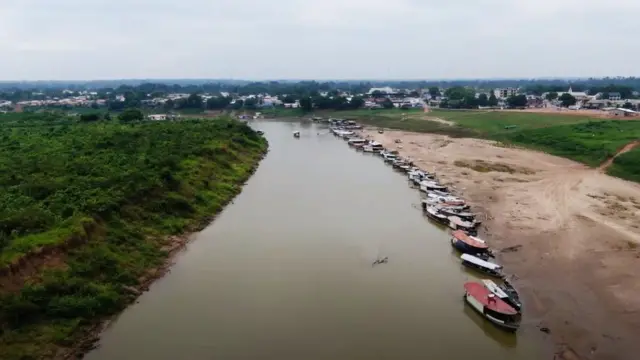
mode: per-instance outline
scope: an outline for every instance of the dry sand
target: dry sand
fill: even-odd
[[[640,185],[605,175],[602,169],[593,169],[569,160],[534,151],[503,147],[495,142],[475,139],[456,139],[438,135],[390,131],[380,134],[373,130],[364,130],[365,135],[376,140],[410,158],[422,169],[436,172],[441,182],[451,185],[454,192],[465,197],[485,221],[480,234],[497,250],[522,245],[515,251],[502,251],[497,257],[509,274],[515,274],[514,281],[524,297],[526,325],[550,328],[549,338],[557,345],[557,359],[640,359],[640,282],[637,278],[640,274]],[[395,139],[402,139],[402,144],[396,144]]]

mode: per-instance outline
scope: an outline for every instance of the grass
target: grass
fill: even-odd
[[[607,169],[607,173],[613,176],[619,177],[631,181],[640,182],[640,148],[635,148],[635,149],[621,155],[614,159],[613,164]],[[634,206],[640,209],[640,207],[636,203]]]
[[[640,121],[615,121],[611,120],[554,126],[543,128],[523,130],[496,137],[501,140],[544,151],[554,155],[565,157],[595,167],[616,154],[618,150],[628,143],[640,138]],[[632,164],[627,160],[635,157],[633,150],[628,156],[622,156],[615,160],[615,164],[626,168]]]
[[[475,130],[484,137],[493,137],[500,134],[516,132],[522,130],[542,128],[546,127],[569,124],[582,123],[592,121],[599,121],[601,119],[584,116],[567,115],[557,114],[546,114],[525,112],[505,111],[483,111],[461,110],[441,110],[437,109],[432,111],[429,115],[451,121],[463,127]]]

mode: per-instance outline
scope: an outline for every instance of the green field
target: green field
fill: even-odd
[[[37,249],[53,249],[62,253],[60,264],[43,272],[24,285],[20,291],[0,288],[0,359],[34,359],[49,356],[58,347],[69,346],[92,322],[120,311],[132,298],[124,287],[135,286],[148,269],[163,264],[167,254],[163,249],[169,235],[200,227],[238,193],[266,150],[267,142],[243,123],[227,119],[121,124],[114,120],[86,124],[54,115],[13,114],[0,117],[0,268],[5,268]]]
[[[621,155],[615,159],[613,163],[607,171],[608,174],[632,181],[640,182],[640,148],[636,148],[636,149]]]
[[[586,164],[595,167],[614,155],[625,145],[640,138],[640,122],[634,121],[599,121],[576,124],[553,126],[544,128],[523,130],[515,132],[499,137],[499,139],[541,150],[555,155],[569,158]]]
[[[592,121],[601,121],[601,119],[584,116],[567,115],[559,114],[546,114],[525,112],[505,111],[482,111],[448,110],[434,110],[427,115],[455,122],[457,124],[466,128],[473,129],[485,137],[490,137],[499,134],[513,132],[521,130],[547,127],[568,124],[582,123]]]

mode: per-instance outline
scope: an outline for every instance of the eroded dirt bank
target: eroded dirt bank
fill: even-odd
[[[550,328],[549,337],[557,347],[557,359],[637,359],[640,347],[637,337],[640,332],[640,220],[640,185],[608,176],[599,171],[569,160],[533,151],[502,147],[494,142],[475,139],[453,139],[446,136],[390,131],[381,134],[373,130],[365,130],[364,134],[409,157],[423,169],[436,172],[443,183],[451,185],[457,194],[464,196],[485,219],[482,234],[495,249],[507,249],[498,255],[498,260],[505,265],[507,272],[515,275],[515,280],[525,299],[525,317],[527,325]],[[399,138],[403,143],[394,143]]]

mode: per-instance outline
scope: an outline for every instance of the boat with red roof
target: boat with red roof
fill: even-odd
[[[488,252],[489,248],[487,244],[482,240],[476,237],[468,235],[468,234],[461,230],[457,230],[452,232],[451,242],[453,247],[463,253],[472,254],[482,254]]]
[[[515,331],[519,328],[521,317],[518,311],[495,295],[481,283],[473,282],[468,282],[464,284],[465,292],[464,298],[467,303],[475,310],[492,323],[508,331]]]

